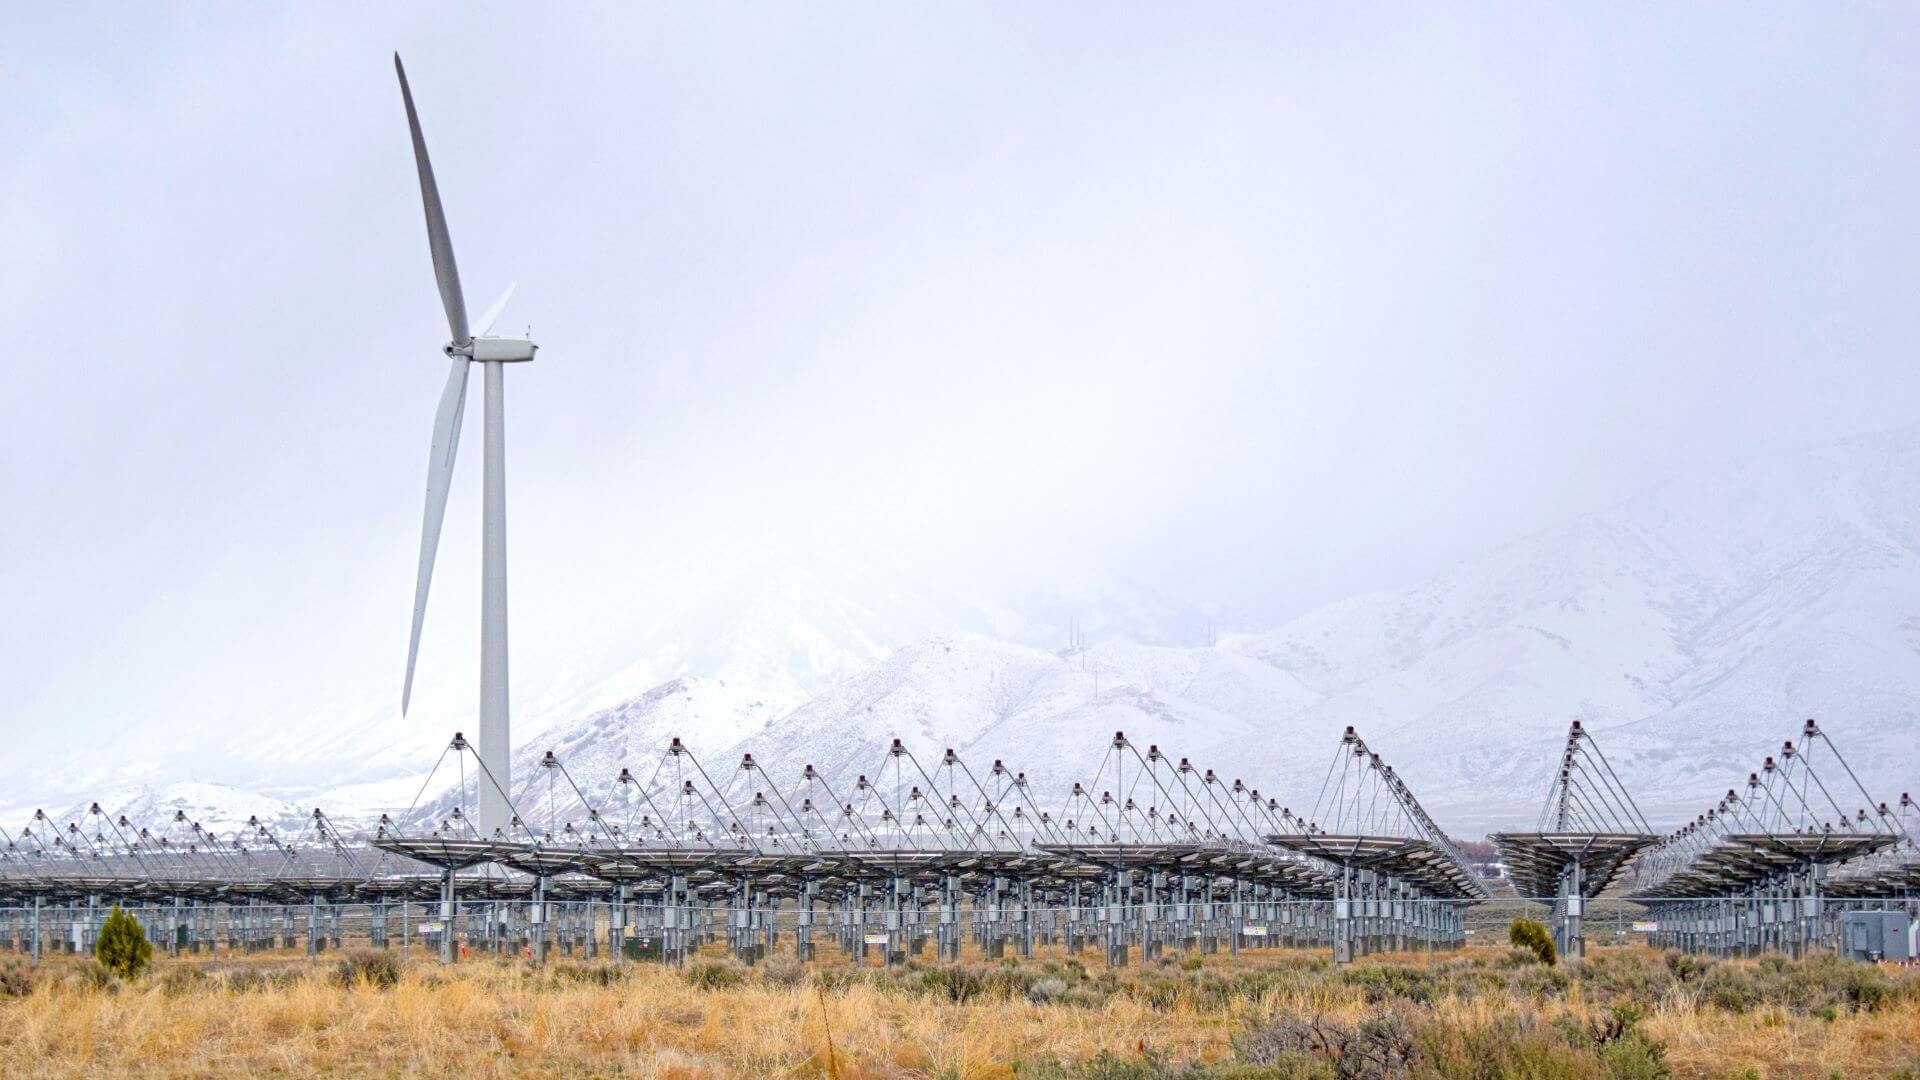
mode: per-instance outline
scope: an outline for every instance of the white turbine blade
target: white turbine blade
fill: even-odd
[[[464,409],[469,361],[456,357],[435,417],[430,455],[418,572],[402,705],[403,716],[407,713],[433,567],[450,487]]]
[[[473,330],[474,335],[478,336],[487,334],[504,310],[517,287],[517,282],[509,284],[500,296],[485,312]]]
[[[403,93],[424,207],[434,269],[454,344],[463,344],[470,340],[465,305],[445,217],[432,168],[403,66],[396,51],[394,61]]]

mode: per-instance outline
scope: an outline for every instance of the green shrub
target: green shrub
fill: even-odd
[[[1572,1080],[1605,1074],[1598,1072],[1595,1051],[1578,1045],[1555,1026],[1524,1013],[1495,1017],[1485,1022],[1426,1023],[1420,1027],[1417,1042],[1421,1076],[1545,1080]]]
[[[272,967],[252,965],[221,970],[209,971],[209,979],[216,979],[227,991],[235,993],[254,993],[287,989],[301,982],[308,971],[305,964]]]
[[[1848,1007],[1863,1012],[1874,1011],[1890,1003],[1896,994],[1895,984],[1885,971],[1874,965],[1855,962],[1829,954],[1822,954],[1808,959],[1789,975],[1790,982],[1799,984],[1805,997],[1823,1004]]]
[[[1534,967],[1540,963],[1538,956],[1530,949],[1509,947],[1495,958],[1493,966],[1499,970],[1507,971]]]
[[[1368,1002],[1376,1004],[1397,1001],[1425,1004],[1430,1002],[1436,997],[1436,980],[1427,970],[1386,964],[1363,964],[1342,970],[1342,980],[1361,990]]]
[[[1769,955],[1754,963],[1731,962],[1711,965],[1700,979],[1702,1002],[1726,1012],[1741,1013],[1765,1006],[1776,1006],[1793,1013],[1831,1019],[1846,1011],[1871,1012],[1884,1007],[1901,995],[1903,988],[1877,967],[1822,954],[1797,963]]]
[[[1611,1077],[1621,1080],[1666,1080],[1673,1074],[1665,1059],[1665,1048],[1657,1042],[1636,1035],[1600,1046],[1598,1056]]]
[[[1349,1026],[1317,1016],[1280,1015],[1250,1024],[1232,1038],[1238,1059],[1248,1065],[1266,1067],[1281,1076],[1359,1078],[1406,1076],[1416,1057],[1416,1036],[1413,1022],[1405,1014],[1389,1009],[1362,1019],[1357,1025]]]
[[[1130,995],[1153,1009],[1163,1011],[1173,1008],[1180,997],[1183,986],[1181,982],[1166,975],[1154,973],[1144,973],[1138,981],[1129,985]]]
[[[972,969],[958,966],[946,966],[927,969],[920,973],[919,989],[928,995],[957,1003],[969,1002],[987,992],[987,980],[978,972]]]
[[[111,910],[102,927],[96,944],[95,955],[101,966],[115,975],[128,980],[136,978],[151,962],[152,948],[140,923],[116,905]]]
[[[1665,1047],[1643,1035],[1638,1026],[1644,1014],[1639,1006],[1630,1002],[1622,1002],[1614,1005],[1596,1018],[1583,1023],[1570,1015],[1560,1017],[1554,1024],[1572,1046],[1590,1052],[1605,1069],[1608,1076],[1625,1080],[1665,1080],[1672,1075],[1665,1059]]]
[[[613,986],[621,982],[624,977],[624,969],[617,964],[607,963],[566,963],[554,965],[551,969],[553,984],[573,983],[595,986]]]
[[[335,963],[335,980],[342,985],[350,987],[363,984],[379,989],[390,989],[398,984],[401,973],[399,963],[391,952],[369,949],[350,952]]]
[[[1054,962],[1050,961],[1045,965],[1049,971],[1066,979],[1071,983],[1085,980],[1089,977],[1086,965],[1076,957],[1067,957],[1062,961]]]
[[[1770,996],[1778,1000],[1784,996],[1777,981],[1771,992],[1762,983],[1762,971],[1758,967],[1732,964],[1720,964],[1711,966],[1700,979],[1702,1002],[1727,1012],[1743,1013],[1764,1003]]]
[[[808,975],[813,985],[828,992],[838,992],[864,985],[873,985],[874,977],[877,973],[871,970],[853,966],[843,967],[816,967]]]
[[[1656,1005],[1674,985],[1676,978],[1669,965],[1656,959],[1628,952],[1617,952],[1592,956],[1577,968],[1577,977],[1597,999],[1603,1002],[1626,1001],[1645,1009]]]
[[[160,975],[160,989],[168,997],[177,997],[189,994],[199,989],[209,981],[208,976],[201,968],[187,966],[172,966],[163,970]]]
[[[1667,967],[1674,978],[1683,983],[1696,982],[1714,966],[1712,961],[1695,955],[1670,949],[1664,956]]]
[[[1557,963],[1557,951],[1550,933],[1539,921],[1517,917],[1510,926],[1509,940],[1512,945],[1530,952],[1542,963],[1550,966]]]
[[[793,957],[785,955],[777,955],[768,959],[760,968],[760,977],[767,985],[786,988],[797,986],[805,981],[807,973],[806,965]]]
[[[741,984],[745,978],[743,971],[737,965],[717,962],[702,962],[694,965],[686,972],[686,978],[691,985],[698,989],[710,991],[730,989]]]
[[[235,968],[220,973],[220,979],[225,988],[231,993],[250,993],[263,991],[268,988],[269,981],[263,973],[252,968]]]
[[[1028,987],[1026,994],[1027,1000],[1035,1004],[1046,1004],[1062,1001],[1070,988],[1066,980],[1056,976],[1044,976]]]
[[[1518,973],[1512,983],[1512,989],[1542,1001],[1563,996],[1570,987],[1572,980],[1563,970],[1535,965]]]
[[[1287,1065],[1249,1066],[1234,1062],[1211,1063],[1177,1060],[1149,1048],[1137,1056],[1104,1051],[1084,1061],[1041,1060],[1014,1063],[1014,1074],[1024,1080],[1333,1080],[1339,1075],[1322,1062],[1309,1062],[1299,1066]]]
[[[0,965],[0,997],[9,998],[25,997],[33,991],[35,985],[31,969],[28,965],[16,960],[10,960]]]
[[[69,986],[84,992],[117,993],[122,982],[103,966],[96,963],[71,969],[63,981]]]

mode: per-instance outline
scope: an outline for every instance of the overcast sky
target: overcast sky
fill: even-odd
[[[518,280],[503,327],[533,326],[540,360],[509,372],[507,396],[516,700],[580,676],[569,656],[617,656],[634,608],[699,594],[701,575],[727,560],[886,549],[987,582],[1093,568],[1274,622],[1344,594],[1414,581],[1501,541],[1617,499],[1690,465],[1912,422],[1920,257],[1920,23],[1910,5],[876,5],[10,5],[0,10],[0,333],[11,377],[0,395],[0,715],[16,758],[118,730],[153,746],[397,705],[431,418],[445,372],[444,339],[390,52],[407,58],[473,312]],[[470,669],[477,616],[479,416],[470,414],[423,650],[423,687]],[[430,707],[469,707],[466,676]]]

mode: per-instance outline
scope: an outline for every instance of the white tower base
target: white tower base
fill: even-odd
[[[496,829],[507,833],[512,812],[505,793],[511,791],[509,701],[503,362],[484,361],[483,553],[481,672],[478,754],[487,774],[480,779],[478,823],[482,837],[492,838]]]

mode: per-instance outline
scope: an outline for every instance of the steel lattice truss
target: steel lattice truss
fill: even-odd
[[[1730,895],[1775,887],[1788,878],[1861,859],[1901,844],[1906,835],[1898,816],[1884,803],[1874,803],[1825,731],[1809,718],[1798,745],[1789,740],[1749,778],[1744,790],[1731,790],[1709,810],[1667,836],[1639,862],[1634,896],[1650,899],[1678,899]]]
[[[1352,726],[1347,728],[1333,758],[1312,812],[1305,821],[1286,814],[1290,828],[1267,835],[1267,843],[1341,867],[1344,875],[1361,868],[1415,885],[1432,897],[1457,900],[1478,900],[1488,895],[1485,887],[1464,856],[1427,813],[1398,774],[1365,744]]]
[[[1894,820],[1900,834],[1896,842],[1836,870],[1826,882],[1826,893],[1836,898],[1906,896],[1920,889],[1920,822],[1920,805],[1909,793],[1902,793]]]
[[[0,896],[16,900],[36,897],[57,900],[103,895],[140,903],[173,899],[300,902],[313,898],[344,899],[357,894],[384,871],[393,871],[385,854],[346,839],[317,808],[298,835],[282,838],[256,818],[227,836],[215,835],[179,812],[157,829],[136,825],[123,816],[112,818],[95,802],[81,819],[60,826],[41,811],[17,835],[0,828]]]
[[[1499,832],[1492,837],[1518,895],[1532,898],[1561,897],[1569,888],[1588,899],[1602,892],[1634,856],[1660,842],[1590,732],[1577,719],[1571,723],[1565,747],[1533,832]]]
[[[549,878],[560,887],[585,880],[642,884],[677,875],[691,879],[695,889],[732,890],[745,878],[778,896],[810,883],[814,895],[830,899],[862,883],[1012,877],[1049,896],[1119,869],[1161,870],[1255,881],[1302,896],[1327,895],[1332,869],[1318,860],[1273,848],[1262,837],[1291,820],[1272,798],[1148,747],[1144,752],[1117,732],[1090,782],[1075,784],[1058,806],[1048,809],[1022,774],[999,761],[977,772],[950,748],[929,765],[896,739],[876,767],[840,789],[810,764],[785,788],[749,753],[736,768],[715,775],[677,738],[647,767],[626,766],[596,798],[550,753],[544,760],[546,792],[532,800],[544,825],[537,831],[517,814],[513,834],[481,839],[459,807],[427,830],[401,830],[385,823],[371,841],[376,847],[456,870],[490,862]]]
[[[1115,734],[1089,779],[1047,799],[1003,761],[978,770],[951,750],[924,761],[897,739],[869,772],[837,785],[809,764],[780,780],[749,754],[731,769],[710,770],[676,738],[653,761],[631,763],[600,787],[582,783],[550,752],[506,828],[480,836],[470,809],[493,780],[465,738],[456,734],[428,779],[453,780],[451,806],[429,818],[384,815],[369,832],[347,833],[316,809],[296,836],[280,836],[259,820],[219,836],[178,813],[159,825],[112,818],[95,804],[80,820],[60,824],[41,813],[15,834],[0,830],[0,899],[301,903],[446,897],[589,899],[615,892],[638,899],[671,888],[686,896],[831,899],[884,882],[898,888],[1013,887],[1034,903],[1066,903],[1102,882],[1176,879],[1300,899],[1331,899],[1345,870],[1360,864],[1435,900],[1472,901],[1487,894],[1460,854],[1395,773],[1349,731],[1336,757],[1340,779],[1313,818],[1299,817],[1257,789]]]

